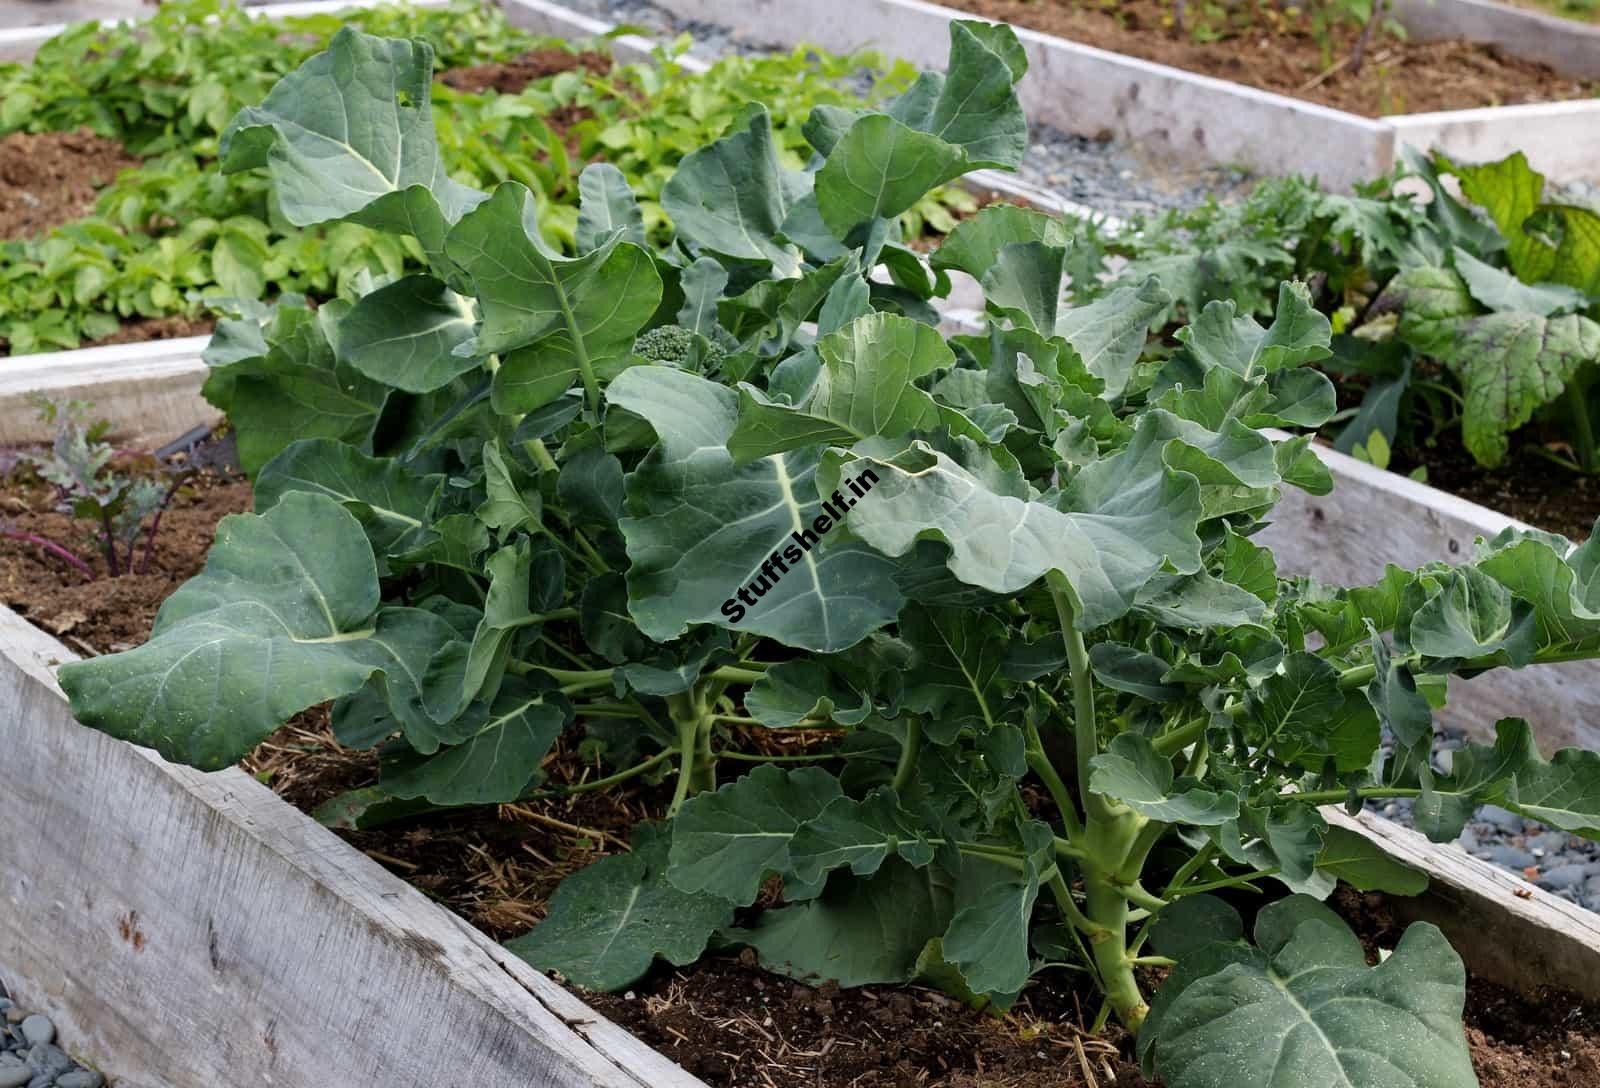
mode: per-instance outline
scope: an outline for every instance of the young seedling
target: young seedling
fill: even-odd
[[[27,458],[41,478],[55,486],[60,510],[95,526],[95,538],[110,576],[146,572],[162,515],[188,474],[174,472],[169,480],[123,474],[112,465],[119,452],[113,445],[102,440],[109,423],[89,420],[89,404],[74,400],[63,404],[45,402],[40,405],[40,418],[57,429],[48,453]],[[6,536],[35,543],[92,579],[95,572],[67,547],[31,534],[8,530]],[[136,565],[135,548],[142,537],[145,545]]]

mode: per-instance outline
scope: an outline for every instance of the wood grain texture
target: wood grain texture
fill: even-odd
[[[204,775],[76,724],[50,672],[70,651],[0,608],[0,745],[6,773],[0,791],[0,960],[21,1003],[50,1011],[74,1050],[130,1088],[216,1088],[220,1085],[259,1085],[277,1088],[528,1088],[704,1088],[703,1084],[599,1015],[236,769]]]
[[[1477,537],[1490,538],[1509,527],[1527,527],[1513,518],[1321,446],[1314,446],[1336,483],[1331,495],[1319,497],[1288,487],[1272,515],[1271,525],[1254,539],[1273,548],[1282,574],[1309,574],[1329,584],[1358,585],[1376,583],[1388,562],[1409,569],[1437,561],[1456,563],[1470,559]],[[1600,662],[1589,661],[1516,670],[1498,669],[1469,680],[1451,679],[1449,704],[1438,718],[1483,740],[1493,740],[1493,723],[1507,716],[1528,718],[1545,752],[1564,746],[1600,747]]]
[[[1535,998],[1546,988],[1567,990],[1591,1001],[1600,1000],[1600,916],[1521,880],[1503,868],[1472,857],[1453,844],[1433,844],[1417,832],[1368,813],[1353,818],[1337,807],[1322,809],[1329,823],[1361,834],[1395,858],[1425,872],[1431,880],[1428,892],[1415,898],[1391,896],[1387,901],[1403,921],[1428,921],[1441,928],[1473,974]]]

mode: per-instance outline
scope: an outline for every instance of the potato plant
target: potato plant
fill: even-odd
[[[59,676],[81,721],[201,769],[230,766],[294,713],[329,700],[340,740],[382,750],[381,781],[350,806],[460,806],[546,796],[540,762],[575,722],[604,744],[615,771],[584,789],[668,773],[675,787],[667,818],[637,826],[631,849],[571,876],[515,953],[591,988],[626,987],[660,959],[687,965],[716,938],[749,946],[771,970],[848,985],[925,980],[975,1004],[1004,1010],[1041,970],[1085,970],[1169,1088],[1302,1083],[1442,1088],[1474,1084],[1462,1030],[1465,971],[1437,929],[1419,923],[1377,968],[1323,899],[1341,878],[1361,888],[1415,893],[1421,877],[1325,822],[1320,806],[1414,797],[1419,827],[1445,841],[1486,801],[1579,834],[1600,825],[1600,756],[1568,749],[1545,761],[1520,719],[1436,766],[1431,719],[1449,675],[1574,660],[1600,653],[1600,545],[1507,531],[1458,566],[1389,571],[1378,585],[1342,589],[1285,577],[1254,537],[1285,487],[1330,487],[1306,435],[1276,442],[1263,428],[1316,429],[1336,409],[1330,382],[1304,365],[1329,355],[1330,328],[1297,282],[1283,283],[1270,326],[1215,301],[1170,339],[1151,340],[1172,300],[1153,276],[1075,308],[1061,304],[1074,240],[1067,222],[1003,205],[964,221],[927,262],[899,243],[897,217],[929,190],[977,167],[1014,168],[1027,142],[1015,89],[1026,59],[1008,28],[956,22],[947,74],[927,73],[882,110],[815,109],[806,170],[781,166],[766,109],[752,102],[732,132],[686,157],[660,197],[678,232],[669,250],[647,249],[636,199],[613,167],[587,168],[573,258],[549,250],[528,190],[513,181],[480,193],[444,176],[429,114],[427,45],[345,31],[228,128],[222,168],[267,171],[286,219],[301,225],[346,220],[415,238],[430,268],[313,309],[292,298],[223,324],[209,350],[208,396],[233,418],[259,512],[224,519],[204,572],[172,595],[143,647],[63,667]],[[979,279],[988,303],[985,333],[946,337],[932,305],[956,270]],[[739,749],[740,736],[825,724],[838,738],[796,764]],[[1288,888],[1246,927],[1222,893]],[[1139,969],[1173,968],[1152,998]],[[776,876],[781,905],[748,911]]]

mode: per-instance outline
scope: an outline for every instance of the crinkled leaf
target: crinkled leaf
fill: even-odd
[[[755,104],[744,124],[715,142],[685,156],[674,174],[662,190],[661,203],[678,230],[679,237],[722,255],[743,260],[771,262],[778,275],[790,275],[798,269],[798,253],[782,239],[783,224],[793,200],[793,183],[786,180],[773,143],[771,119],[764,106]]]
[[[737,467],[725,447],[736,423],[736,394],[729,388],[671,368],[642,366],[629,369],[610,386],[608,400],[649,420],[660,439],[656,447],[626,479],[627,515],[620,523],[633,562],[628,572],[631,612],[644,633],[659,640],[673,639],[692,623],[730,623],[722,604],[755,581],[770,586],[737,626],[806,649],[829,652],[846,648],[897,616],[903,599],[892,578],[892,563],[858,543],[823,536],[807,550],[793,536],[809,532],[823,515],[814,477],[819,456],[813,451],[793,451]],[[774,587],[761,568],[791,546],[801,553]],[[875,493],[854,509],[878,505]]]
[[[596,162],[585,166],[579,176],[580,207],[575,233],[579,253],[584,254],[600,248],[614,236],[639,246],[646,244],[643,216],[637,200],[622,171],[610,163]]]
[[[339,359],[372,380],[413,393],[433,392],[483,362],[472,354],[458,354],[455,350],[473,336],[476,315],[470,300],[454,292],[430,275],[408,276],[361,297],[339,325],[336,348]]]
[[[676,888],[745,905],[754,902],[766,873],[792,875],[791,844],[801,827],[818,816],[841,792],[837,778],[819,768],[785,769],[763,764],[747,775],[712,792],[689,797],[674,820],[668,877]]]
[[[1190,780],[1180,780],[1176,784],[1170,759],[1159,755],[1146,737],[1125,732],[1114,738],[1106,752],[1092,757],[1090,787],[1093,791],[1122,802],[1141,814],[1154,820],[1198,826],[1212,826],[1239,817],[1239,799],[1235,794],[1210,790]]]
[[[934,848],[928,841],[920,820],[901,806],[895,793],[889,787],[879,787],[860,800],[839,796],[830,801],[825,808],[800,826],[789,843],[789,858],[794,874],[806,885],[817,885],[825,873],[847,866],[855,876],[868,876],[878,871],[887,859],[897,856],[916,868],[928,865],[934,859]]]
[[[531,193],[519,183],[506,182],[451,230],[446,243],[447,254],[469,277],[479,301],[482,324],[471,350],[505,355],[494,377],[493,398],[497,412],[526,412],[551,403],[580,379],[586,385],[613,377],[626,364],[636,335],[661,303],[662,282],[649,253],[615,234],[597,249],[571,260],[550,253],[543,242]]]
[[[551,900],[546,918],[533,931],[506,943],[506,949],[542,970],[557,970],[577,984],[596,990],[618,990],[646,974],[657,955],[678,967],[694,962],[704,951],[711,934],[732,920],[733,905],[714,896],[681,892],[666,881],[669,829],[658,823],[641,823],[634,827],[631,852],[604,857],[562,881]]]
[[[252,491],[256,513],[265,513],[291,492],[319,493],[337,501],[360,522],[378,556],[404,550],[420,540],[431,505],[445,481],[441,474],[418,475],[396,459],[370,457],[351,445],[332,439],[320,438],[295,442],[266,464],[256,475]]]

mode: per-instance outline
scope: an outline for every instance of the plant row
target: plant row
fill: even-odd
[[[1600,472],[1594,421],[1600,401],[1600,210],[1547,185],[1520,152],[1493,163],[1468,164],[1407,149],[1402,167],[1352,196],[1325,193],[1308,179],[1292,178],[1264,182],[1244,202],[1167,215],[1085,245],[1084,270],[1073,289],[1082,300],[1156,273],[1175,293],[1174,316],[1198,314],[1207,298],[1231,298],[1245,313],[1272,314],[1279,280],[1292,275],[1309,283],[1315,307],[1330,318],[1336,331],[1333,356],[1318,365],[1347,385],[1349,405],[1329,430],[1338,448],[1385,465],[1391,448],[1459,441],[1478,464],[1491,469],[1505,462],[1514,442],[1575,472]],[[1129,262],[1116,276],[1102,276],[1108,254]]]
[[[423,254],[405,240],[346,223],[316,230],[298,229],[277,212],[261,179],[215,172],[216,138],[239,108],[257,103],[275,80],[321,48],[346,17],[325,15],[267,21],[210,0],[184,0],[133,26],[79,25],[45,44],[32,64],[0,66],[0,132],[90,129],[147,158],[101,193],[93,215],[37,238],[0,243],[0,336],[13,354],[70,347],[115,331],[124,319],[206,312],[216,298],[262,299],[293,291],[324,299],[346,293],[360,274],[393,275],[420,264]],[[804,143],[799,127],[814,106],[866,103],[903,89],[913,74],[868,56],[841,58],[806,50],[772,58],[727,58],[702,75],[676,63],[688,43],[680,40],[651,62],[595,71],[579,65],[575,46],[518,32],[497,8],[460,1],[447,8],[378,7],[349,13],[349,23],[375,33],[426,39],[437,49],[441,69],[507,62],[534,51],[573,54],[573,70],[536,79],[517,95],[463,93],[438,82],[431,87],[445,167],[456,180],[480,187],[517,179],[536,195],[547,240],[572,250],[580,168],[589,161],[612,161],[639,190],[650,237],[658,242],[670,237],[658,192],[683,155],[725,131],[747,99],[771,103],[782,156],[798,166]],[[910,209],[908,225],[950,229],[953,210],[974,207],[966,193],[946,190]]]

